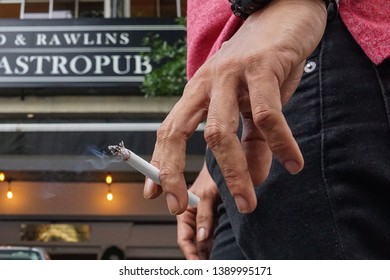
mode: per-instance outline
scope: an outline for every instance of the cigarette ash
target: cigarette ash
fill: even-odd
[[[112,145],[108,146],[108,148],[112,154],[117,156],[121,158],[123,160],[127,160],[129,159],[131,155],[129,150],[125,148],[124,143],[122,140],[118,145]]]

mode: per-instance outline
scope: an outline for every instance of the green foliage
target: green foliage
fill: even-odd
[[[177,40],[177,41],[171,44],[165,41],[157,33],[143,39],[143,44],[151,48],[151,52],[144,55],[149,57],[154,66],[153,71],[145,76],[145,79],[141,87],[141,91],[145,94],[146,97],[157,96],[176,96],[181,95],[187,81],[186,78],[186,55],[187,47],[185,38]],[[183,24],[183,19],[179,19],[181,20],[177,22]]]

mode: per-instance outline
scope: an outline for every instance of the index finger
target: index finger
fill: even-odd
[[[157,132],[157,136],[155,148],[152,158],[151,163],[160,169],[160,184],[166,198],[168,208],[171,214],[175,215],[183,213],[187,207],[188,201],[188,197],[186,183],[184,176],[186,142],[196,129],[207,113],[208,96],[207,90],[201,81],[194,81],[187,84],[183,96],[174,107],[170,113],[163,122]]]

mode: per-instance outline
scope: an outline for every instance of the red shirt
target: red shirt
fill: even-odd
[[[187,34],[188,50],[187,73],[188,77],[191,78],[196,71],[205,61],[209,57],[218,50],[222,43],[227,40],[235,33],[242,23],[240,19],[232,14],[228,0],[188,0],[188,11],[187,15],[188,27]],[[390,0],[340,0],[340,4],[339,9],[341,17],[352,35],[367,55],[375,64],[379,64],[390,56]]]

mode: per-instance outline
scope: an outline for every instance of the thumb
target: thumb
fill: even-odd
[[[198,206],[197,219],[196,217],[197,223],[196,241],[197,250],[199,258],[204,260],[209,259],[209,257],[212,245],[212,238],[213,234],[212,233],[214,226],[214,212],[213,207],[215,202],[204,200]]]
[[[196,237],[198,242],[202,242],[208,239],[211,235],[212,229],[213,231],[214,217],[214,203],[210,201],[205,201],[205,199],[204,199],[199,203],[198,207],[196,219],[197,220],[196,225],[197,223],[197,232]]]

